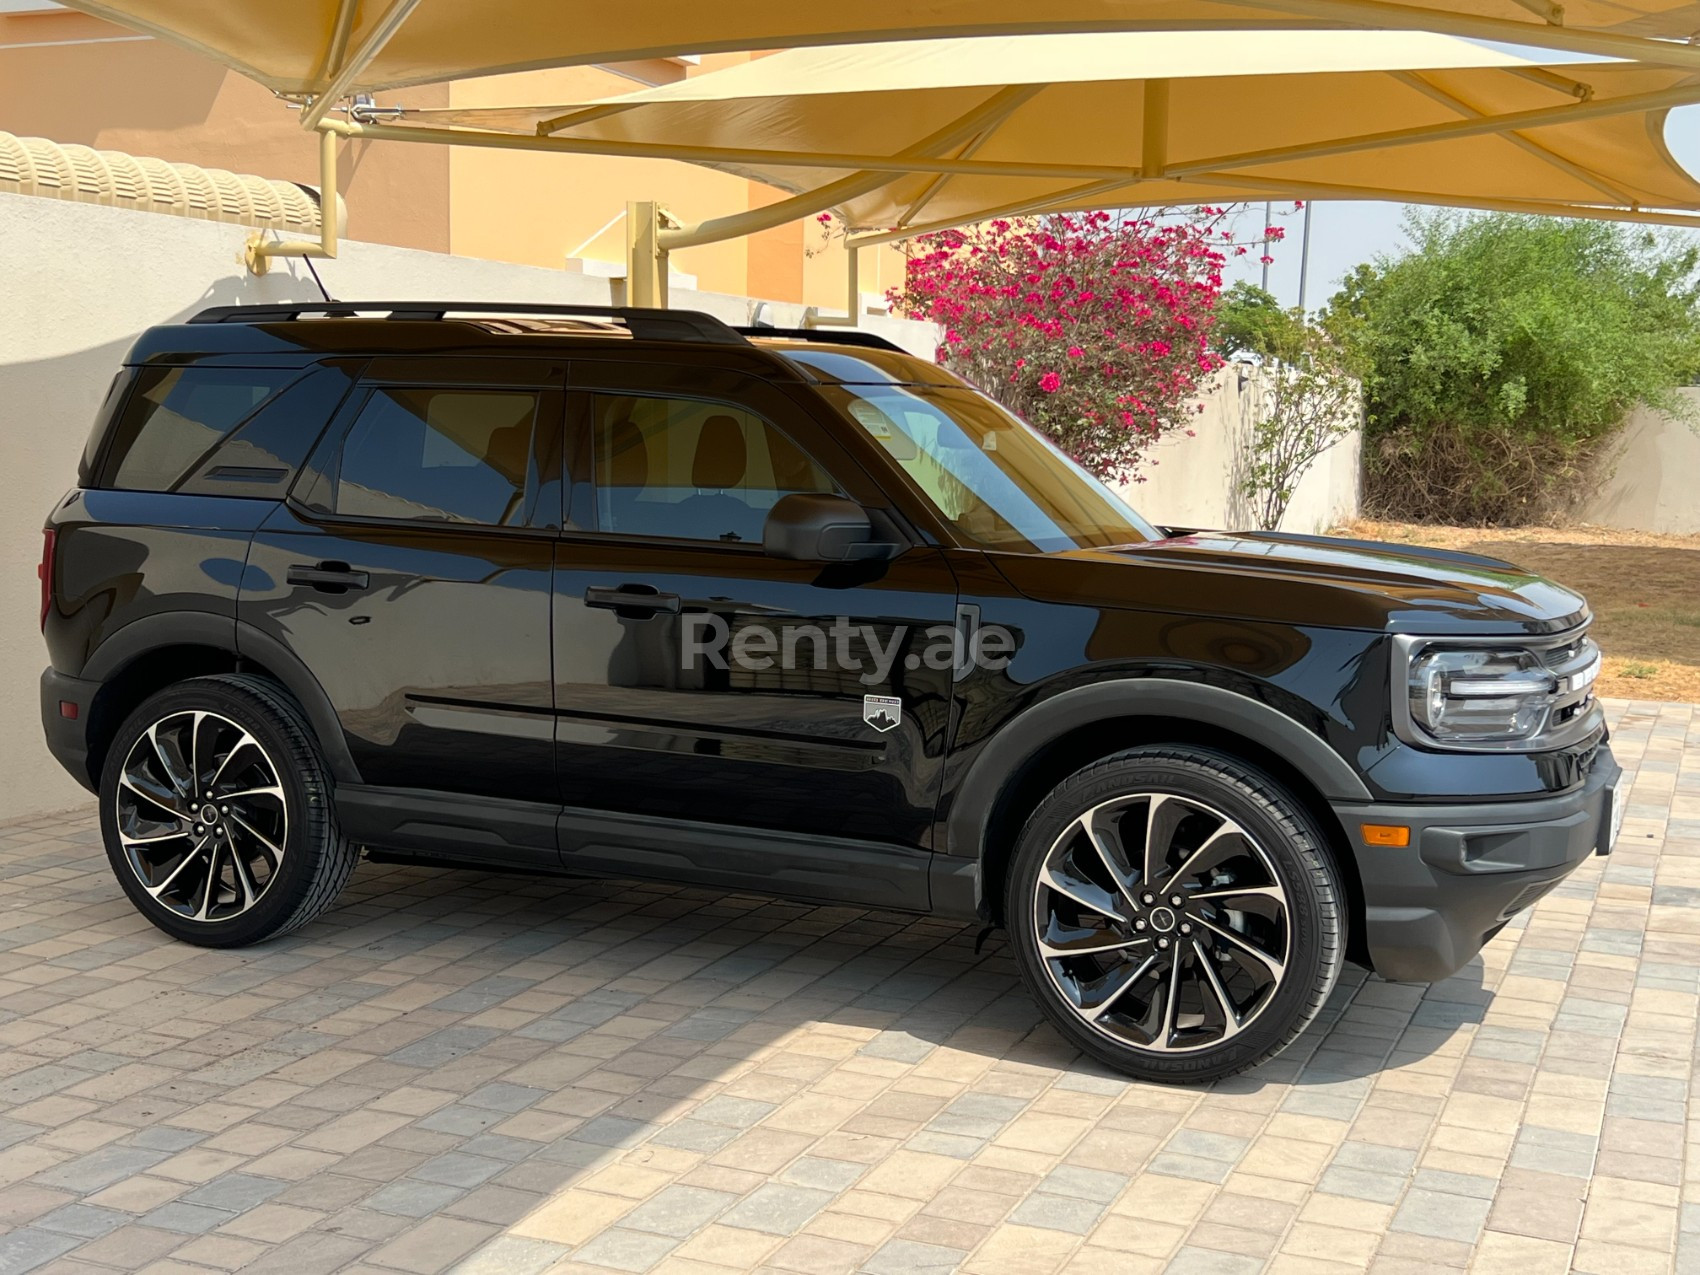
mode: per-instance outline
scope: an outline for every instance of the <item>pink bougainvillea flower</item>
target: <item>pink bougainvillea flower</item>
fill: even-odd
[[[1053,394],[1060,390],[1062,385],[1062,379],[1058,373],[1051,371],[1043,374],[1039,382],[1039,388],[1047,394]]]

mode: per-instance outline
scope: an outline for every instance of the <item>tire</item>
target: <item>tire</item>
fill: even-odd
[[[102,769],[100,792],[101,827],[109,861],[122,888],[142,915],[172,937],[206,947],[240,947],[289,933],[322,913],[346,885],[359,853],[337,826],[332,803],[333,786],[324,759],[302,713],[275,683],[235,673],[184,681],[155,694],[136,709],[117,732]]]
[[[1202,1083],[1239,1073],[1279,1053],[1315,1018],[1335,985],[1344,957],[1343,889],[1322,835],[1301,804],[1271,778],[1235,757],[1193,746],[1148,746],[1129,750],[1084,768],[1060,784],[1036,809],[1020,835],[1007,881],[1004,913],[1022,976],[1045,1013],[1069,1041],[1094,1058],[1138,1079],[1166,1083]]]

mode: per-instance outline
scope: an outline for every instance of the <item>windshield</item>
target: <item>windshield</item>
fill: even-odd
[[[821,385],[821,392],[876,440],[937,510],[967,538],[987,547],[1016,552],[1040,553],[1115,546],[1158,539],[1161,535],[1104,485],[1013,414],[983,394],[967,388],[889,384]]]

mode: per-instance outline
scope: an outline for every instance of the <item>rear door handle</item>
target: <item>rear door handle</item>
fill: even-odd
[[[307,586],[326,593],[342,593],[354,589],[366,589],[369,585],[368,573],[351,569],[347,563],[327,561],[314,564],[293,564],[287,570],[286,579],[289,584]]]
[[[612,610],[623,618],[645,618],[660,613],[677,614],[681,608],[681,598],[678,594],[662,593],[650,586],[638,584],[623,584],[617,587],[603,586],[587,586],[583,594],[585,606]]]

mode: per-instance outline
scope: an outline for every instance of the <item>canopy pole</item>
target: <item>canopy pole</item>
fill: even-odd
[[[849,242],[859,247],[875,246],[905,240],[954,228],[966,224],[1004,217],[1017,217],[1061,207],[1077,206],[1081,201],[1122,188],[1136,182],[1136,178],[1091,183],[1064,191],[977,211],[967,216],[881,231],[869,231],[854,235]]]
[[[1136,170],[1125,165],[971,160],[966,149],[953,157],[905,153],[892,155],[834,152],[812,152],[660,143],[501,132],[486,129],[450,128],[408,124],[358,123],[330,120],[325,123],[347,138],[409,141],[422,143],[627,158],[665,159],[708,164],[768,164],[787,167],[889,173],[896,177],[911,174],[979,175],[1018,178],[1137,176]]]
[[[1632,205],[1636,200],[1626,191],[1619,189],[1522,132],[1508,129],[1503,135],[1505,139],[1536,158],[1621,204]],[[1415,72],[1393,72],[1394,77],[1465,118],[1484,118],[1487,114],[1456,95],[1431,82],[1422,74]]]
[[[303,110],[302,127],[310,130],[317,127],[331,108],[347,94],[359,76],[378,55],[417,6],[421,0],[394,0],[377,24],[351,56],[335,70],[330,81]]]
[[[1165,78],[1147,80],[1144,84],[1141,162],[1141,177],[1148,179],[1164,176],[1167,166],[1170,111],[1170,81]]]
[[[1227,0],[1233,4],[1256,10],[1268,10],[1360,28],[1421,31],[1585,54],[1590,54],[1700,71],[1700,45],[1592,29],[1456,13],[1381,0]]]
[[[627,272],[625,304],[634,307],[666,309],[669,301],[669,250],[663,239],[663,229],[678,223],[655,201],[630,201],[626,203],[625,230]]]
[[[763,207],[689,225],[677,225],[654,202],[629,203],[626,229],[628,249],[628,303],[666,307],[668,299],[666,282],[667,254],[672,250],[747,236],[830,208],[842,202],[897,181],[900,173],[876,171],[858,173]],[[991,128],[1040,91],[1043,86],[1023,85],[1003,87],[974,109],[900,153],[898,159],[929,156],[958,145]],[[647,302],[630,299],[640,285]],[[850,307],[853,321],[858,305]]]
[[[1495,211],[1700,229],[1700,214],[1616,208],[1607,206],[1498,198],[1472,198],[1466,206],[1456,200],[1432,194],[1307,181],[1291,182],[1225,173],[1200,175],[1200,180],[1227,185],[1260,195],[1267,193],[1294,198],[1340,200],[1371,200]]]
[[[851,327],[859,326],[861,315],[859,246],[848,239],[845,245],[847,270],[845,316],[820,315],[814,307],[809,307],[805,313],[804,326],[808,328]]]
[[[303,240],[276,242],[265,240],[263,233],[256,233],[247,242],[244,258],[248,270],[258,276],[268,272],[270,259],[277,257],[293,257],[334,260],[338,251],[338,188],[337,135],[327,128],[319,131],[320,184],[319,189],[320,237],[317,243]]]
[[[1673,88],[1612,99],[1597,99],[1498,115],[1490,115],[1343,138],[1321,143],[1302,143],[1260,151],[1202,158],[1171,166],[1166,175],[1173,178],[1194,177],[1242,167],[1256,167],[1270,162],[1321,158],[1364,151],[1459,138],[1511,133],[1530,128],[1676,107],[1700,102],[1700,83],[1690,83]]]

